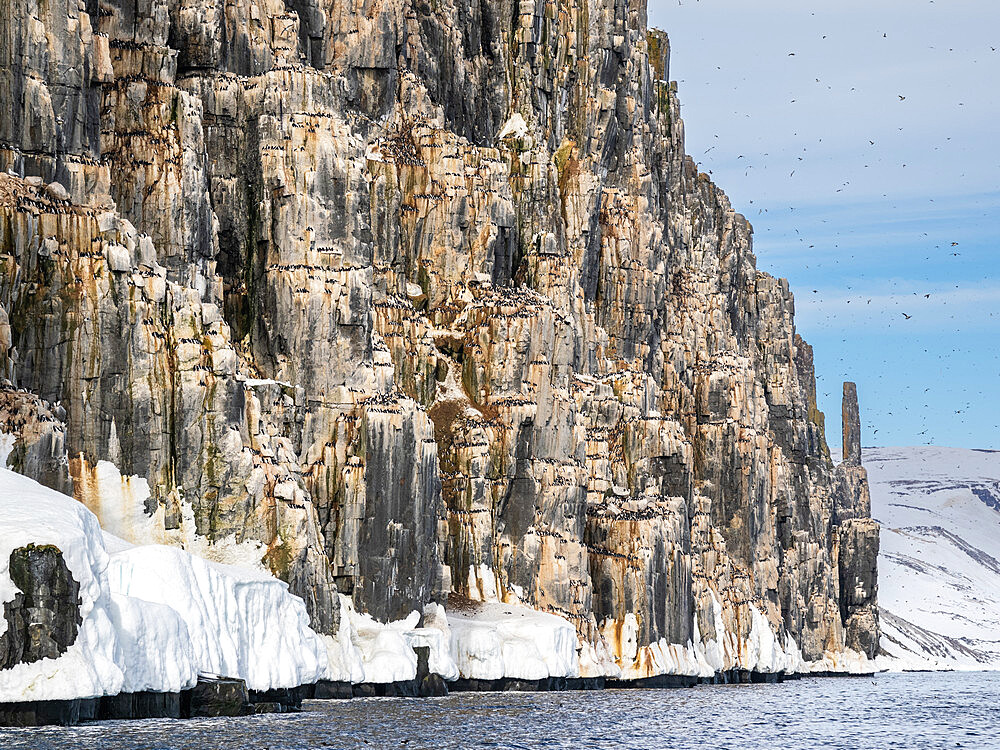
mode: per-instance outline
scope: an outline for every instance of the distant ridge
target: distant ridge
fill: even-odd
[[[900,660],[905,669],[1000,669],[1000,451],[987,449],[961,449],[924,446],[914,447],[863,448],[863,458],[871,481],[872,515],[881,523],[880,580],[881,648]]]

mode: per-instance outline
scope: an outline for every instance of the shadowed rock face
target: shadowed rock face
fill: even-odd
[[[6,669],[21,663],[29,663],[48,658],[56,658],[75,642],[82,618],[79,611],[79,586],[66,565],[60,550],[55,547],[30,545],[13,550],[10,557],[9,573],[14,585],[20,590],[13,599],[4,605],[6,629],[0,637],[0,669]]]
[[[861,466],[861,443],[860,420],[856,385],[852,382],[844,382],[843,387],[843,402],[842,413],[843,435],[843,462],[849,466]]]
[[[358,607],[386,620],[445,595],[514,597],[572,619],[584,639],[607,639],[624,663],[643,664],[642,653],[623,653],[620,630],[630,615],[638,624],[638,650],[660,638],[686,643],[697,615],[702,636],[714,637],[713,597],[721,601],[726,630],[745,638],[752,604],[812,658],[845,645],[839,554],[841,520],[867,516],[860,478],[834,469],[816,403],[811,349],[795,334],[789,285],[755,269],[750,225],[688,157],[665,33],[647,30],[644,1],[578,0],[551,2],[180,0],[92,5],[3,0],[0,39],[36,41],[0,45],[0,88],[12,111],[0,113],[0,166],[24,177],[0,177],[0,308],[9,320],[9,337],[0,324],[0,372],[47,403],[60,403],[61,444],[82,500],[101,458],[149,481],[148,507],[170,528],[192,520],[201,535],[261,541],[266,563],[305,599],[318,629],[337,630],[336,591],[351,593]]]
[[[839,523],[839,564],[841,616],[845,626],[845,642],[847,646],[872,658],[878,653],[878,607],[877,602],[878,580],[877,560],[879,551],[879,525],[870,518],[871,502],[867,472],[861,464],[861,434],[857,391],[855,383],[845,382],[843,386],[843,461],[837,468],[841,486],[838,496],[836,517]]]
[[[839,570],[841,593],[841,613],[845,626],[845,642],[851,648],[874,658],[878,651],[878,619],[877,596],[878,585],[877,562],[879,547],[879,526],[871,518],[847,520],[840,528]]]

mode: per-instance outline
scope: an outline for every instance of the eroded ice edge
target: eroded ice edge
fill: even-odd
[[[225,541],[211,544],[194,534],[193,512],[185,505],[181,528],[164,532],[161,507],[152,517],[143,512],[148,490],[144,479],[123,478],[112,464],[103,461],[97,466],[100,512],[108,528],[104,529],[85,505],[5,468],[0,468],[0,606],[17,595],[8,569],[11,551],[29,544],[57,546],[80,589],[82,623],[77,638],[62,655],[0,671],[0,702],[70,699],[139,691],[178,691],[195,685],[199,673],[242,678],[253,691],[329,681],[383,683],[414,679],[418,662],[413,647],[429,646],[430,670],[445,678],[538,680],[553,677],[642,677],[659,674],[711,675],[718,670],[735,667],[765,671],[873,671],[874,665],[853,652],[832,654],[820,662],[804,662],[793,638],[781,642],[756,608],[750,638],[740,641],[730,632],[720,641],[702,639],[694,622],[695,640],[686,644],[656,643],[641,649],[637,645],[638,625],[632,617],[621,630],[626,656],[635,656],[634,664],[620,668],[605,649],[581,642],[569,620],[510,601],[498,601],[494,590],[485,592],[484,601],[448,611],[435,602],[397,622],[382,623],[354,610],[349,598],[341,596],[341,627],[336,636],[320,635],[310,627],[305,604],[260,565],[263,550],[258,543]],[[714,607],[716,632],[725,633],[720,602]],[[492,574],[485,569],[469,572],[482,580]],[[0,617],[0,635],[8,625]],[[0,449],[0,466],[7,461]]]

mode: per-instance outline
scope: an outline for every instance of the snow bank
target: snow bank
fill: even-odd
[[[370,616],[356,611],[351,600],[341,594],[341,627],[336,637],[325,636],[329,661],[326,679],[360,683],[381,684],[415,679],[417,669],[417,658],[414,648],[426,646],[429,650],[428,671],[441,675],[446,681],[459,678],[459,670],[450,652],[450,631],[444,608],[435,604],[426,605],[424,612],[424,627],[417,627],[421,617],[416,610],[403,620],[383,624]]]
[[[406,633],[410,647],[424,646],[429,648],[429,671],[440,675],[443,679],[451,681],[460,678],[460,670],[451,652],[451,630],[444,607],[434,603],[424,606],[423,627]]]
[[[11,601],[18,591],[10,577],[9,562],[12,550],[32,544],[57,546],[62,552],[64,560],[72,576],[79,584],[81,622],[76,640],[58,659],[46,659],[0,671],[0,702],[72,699],[120,692],[124,683],[121,656],[112,610],[111,596],[104,573],[109,561],[103,545],[101,530],[96,518],[79,503],[5,468],[0,468],[0,605]],[[7,631],[7,621],[0,617],[0,633]]]
[[[112,594],[111,616],[120,647],[119,664],[125,676],[120,692],[177,692],[192,686],[196,681],[199,670],[190,647],[190,636],[187,624],[177,611],[168,606],[145,601],[132,597]]]
[[[639,646],[640,623],[633,613],[628,613],[620,625],[612,620],[605,621],[602,630],[606,638],[616,639],[620,645],[622,666],[620,672],[620,678],[628,680],[641,679],[664,675],[708,676],[715,673],[704,658],[704,653],[691,642],[685,645],[672,643],[662,638],[648,645]]]
[[[775,633],[767,619],[755,606],[750,605],[751,629],[747,639],[741,639],[726,629],[722,614],[722,604],[715,593],[710,590],[712,623],[717,638],[704,638],[696,613],[693,624],[693,639],[684,645],[662,639],[647,646],[638,646],[639,624],[634,615],[629,614],[618,631],[621,643],[624,666],[621,672],[622,679],[639,679],[662,675],[679,675],[709,677],[719,671],[735,668],[771,673],[783,671],[798,672],[807,670],[799,649],[793,638],[787,636],[783,641]],[[610,629],[606,622],[605,631]]]
[[[325,643],[310,627],[304,602],[288,592],[287,584],[253,570],[215,563],[193,556],[178,548],[154,545],[132,548],[112,555],[107,575],[112,592],[121,596],[166,606],[177,613],[187,628],[190,659],[200,672],[243,678],[250,689],[263,690],[315,682],[326,674],[327,656]]]
[[[335,636],[322,635],[326,646],[328,660],[325,679],[356,684],[365,682],[365,675],[363,655],[354,642],[352,637],[351,616],[353,609],[351,599],[339,594],[340,610],[340,626]]]
[[[361,654],[364,671],[364,682],[375,683],[384,683],[411,680],[416,676],[417,658],[404,635],[404,630],[415,628],[420,615],[414,611],[406,620],[396,623],[384,624],[365,614],[358,613],[348,599],[347,603],[352,642]]]
[[[829,672],[849,674],[870,674],[881,670],[877,660],[869,660],[865,654],[846,648],[842,651],[836,652],[826,652],[822,660],[805,663],[802,672]]]
[[[792,637],[787,637],[784,643],[776,636],[768,620],[754,605],[750,605],[752,619],[751,632],[747,641],[741,666],[761,672],[771,673],[783,671],[792,672],[806,671],[806,664],[802,659],[801,652]]]
[[[585,678],[605,677],[615,679],[622,677],[622,670],[618,665],[606,642],[602,638],[593,644],[582,639],[578,648],[579,656],[579,676]]]
[[[82,621],[76,641],[60,657],[0,670],[0,702],[65,699],[140,691],[176,691],[194,685],[199,672],[243,678],[251,689],[263,690],[309,683],[328,676],[330,665],[326,642],[310,629],[304,602],[289,593],[286,584],[256,570],[210,562],[173,547],[133,545],[103,533],[95,516],[84,505],[7,469],[0,469],[0,604],[11,601],[17,592],[8,572],[11,550],[33,543],[58,546],[74,579],[80,584],[80,612]],[[6,621],[0,617],[0,634],[7,628]]]
[[[473,679],[491,679],[508,678],[526,680],[538,680],[550,677],[579,677],[578,640],[576,630],[568,620],[524,606],[494,602],[480,602],[460,611],[454,610],[447,615],[451,633],[451,652],[462,677]]]

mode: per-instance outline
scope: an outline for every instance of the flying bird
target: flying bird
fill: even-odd
[[[912,318],[912,316],[905,313],[901,313],[904,317],[904,318],[908,320]]]
[[[900,101],[904,101],[906,97],[902,95],[898,95],[898,97]]]

